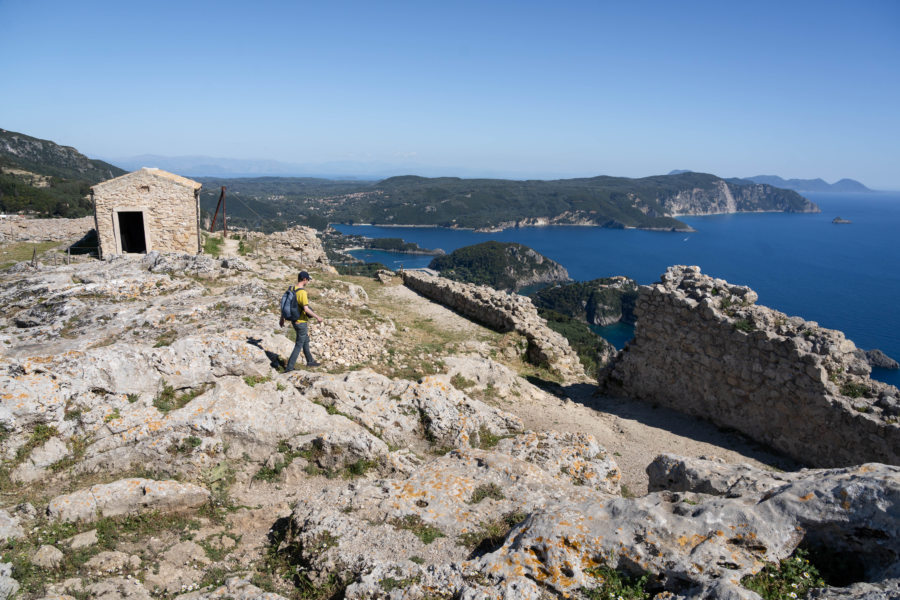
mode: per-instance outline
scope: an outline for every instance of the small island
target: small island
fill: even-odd
[[[833,219],[832,223],[835,224],[850,224],[853,222],[852,221],[845,219],[844,219],[839,216],[838,216]]]

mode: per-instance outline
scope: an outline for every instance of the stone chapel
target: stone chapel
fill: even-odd
[[[136,253],[145,253],[150,251],[196,253],[201,252],[199,194],[202,184],[192,180],[155,168],[144,168],[92,186],[91,194],[95,210],[95,227],[98,234],[101,257],[115,254]]]

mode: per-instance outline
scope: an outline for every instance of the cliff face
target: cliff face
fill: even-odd
[[[634,280],[621,276],[617,276],[582,282],[577,282],[545,288],[534,294],[532,300],[537,307],[556,311],[594,325],[605,326],[620,322],[634,324],[634,306],[638,296],[638,285]]]
[[[720,180],[713,188],[695,188],[661,196],[657,200],[669,216],[723,214],[742,212],[776,212],[817,213],[821,210],[813,203],[794,191],[777,188],[767,184],[737,185]]]

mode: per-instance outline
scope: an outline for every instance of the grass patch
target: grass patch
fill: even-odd
[[[252,376],[244,376],[243,379],[246,385],[250,387],[254,387],[255,385],[267,382],[271,380],[271,376],[262,376],[254,375]]]
[[[494,483],[493,483],[479,485],[474,491],[468,502],[471,504],[476,504],[487,498],[491,498],[497,500],[503,500],[505,497],[500,486]]]
[[[59,246],[60,242],[42,242],[37,244],[29,243],[14,243],[3,246],[0,250],[0,269],[5,269],[19,262],[28,261],[30,262],[36,250],[37,257],[44,253]]]
[[[441,530],[424,522],[419,515],[405,515],[404,517],[393,519],[388,523],[397,529],[408,530],[421,540],[426,545],[432,543],[434,540],[446,536]]]
[[[502,435],[494,435],[486,426],[482,425],[479,429],[478,436],[478,442],[477,447],[484,450],[488,450],[494,448],[501,440],[513,437],[513,435],[506,434]]]
[[[43,518],[37,519],[25,537],[0,544],[0,548],[5,562],[12,562],[13,577],[21,584],[20,593],[28,597],[39,597],[46,594],[47,585],[73,577],[84,577],[83,564],[92,557],[102,551],[115,549],[124,543],[143,544],[146,539],[168,533],[183,536],[199,528],[200,523],[189,515],[152,512],[143,514],[120,517],[107,517],[91,523],[81,523],[51,522]],[[67,550],[58,568],[50,570],[39,567],[31,562],[31,558],[37,549],[46,544],[60,547],[61,541],[91,529],[97,529],[98,543],[93,546],[77,550]]]
[[[221,254],[224,240],[216,235],[212,234],[204,234],[204,240],[203,249],[204,253],[218,258]]]
[[[420,578],[418,574],[414,576],[401,579],[396,579],[392,577],[385,577],[379,581],[379,586],[386,592],[390,592],[397,589],[405,589],[419,582]]]
[[[816,587],[823,587],[825,583],[815,566],[808,560],[806,552],[802,549],[798,549],[793,556],[782,560],[778,563],[768,563],[757,574],[745,577],[740,581],[744,587],[759,594],[765,600],[793,600],[793,598],[805,598],[809,590]]]
[[[608,600],[612,598],[619,600],[648,600],[654,596],[645,589],[649,578],[646,574],[639,577],[630,577],[604,565],[591,568],[585,570],[586,574],[598,580],[599,586],[588,588],[583,586],[580,590],[588,600]]]
[[[189,436],[183,439],[182,439],[180,444],[176,443],[172,443],[168,448],[168,452],[173,455],[182,454],[188,454],[190,453],[202,444],[202,439],[195,436]]]
[[[174,330],[168,330],[164,332],[157,336],[154,348],[161,347],[169,346],[176,340],[177,336],[177,332]]]
[[[182,408],[192,400],[210,389],[210,385],[206,384],[197,388],[193,388],[185,392],[178,394],[174,388],[164,380],[161,383],[161,388],[154,399],[153,404],[160,412],[165,413]]]
[[[457,373],[451,377],[450,382],[454,387],[460,390],[465,390],[472,387],[476,385],[476,382],[468,379],[461,375],[462,374]]]
[[[528,515],[524,512],[514,511],[492,520],[480,523],[478,529],[464,533],[457,538],[458,543],[479,555],[495,551],[500,547],[511,529],[526,519]]]

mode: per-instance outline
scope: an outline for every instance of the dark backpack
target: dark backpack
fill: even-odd
[[[280,305],[281,309],[281,316],[287,321],[293,322],[300,319],[300,308],[296,296],[296,291],[293,286],[283,294]]]

